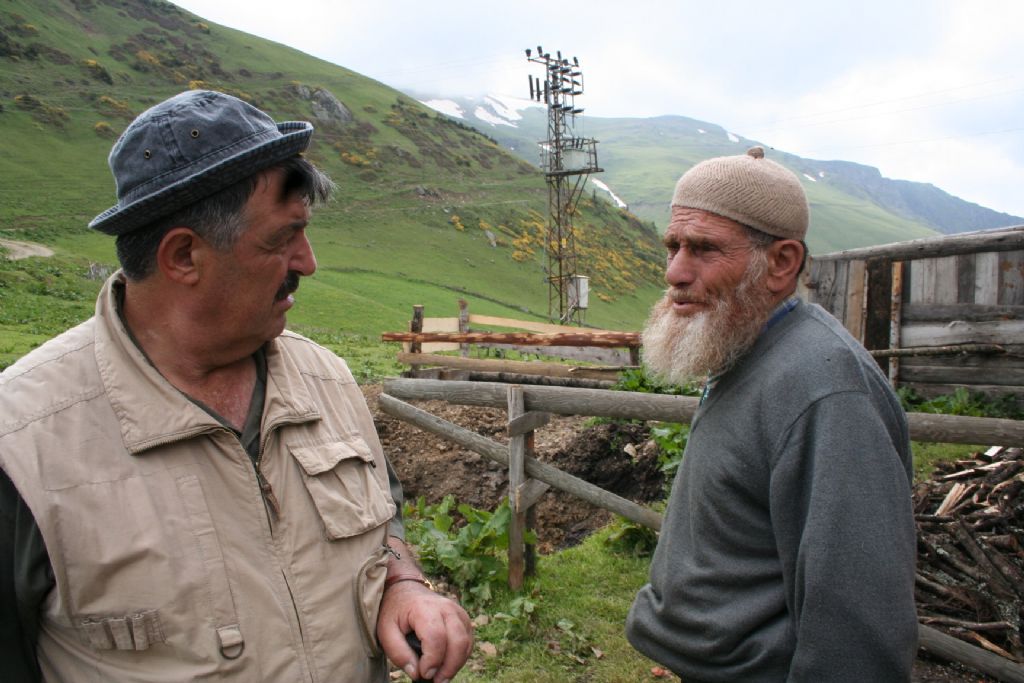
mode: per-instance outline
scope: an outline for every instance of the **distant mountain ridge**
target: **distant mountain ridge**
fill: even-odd
[[[667,214],[667,202],[676,176],[691,163],[692,147],[707,148],[705,158],[718,154],[738,153],[759,142],[743,138],[717,125],[681,116],[663,116],[644,119],[607,119],[587,116],[579,121],[587,134],[599,137],[598,156],[607,173],[591,177],[598,189],[618,198],[640,217],[663,225]],[[993,210],[954,196],[931,184],[883,177],[877,168],[848,161],[825,161],[808,159],[772,149],[769,155],[803,177],[809,183],[827,184],[847,196],[865,200],[886,211],[941,233],[949,234],[1024,224],[1024,218]],[[410,94],[437,111],[477,128],[529,162],[536,163],[538,156],[536,142],[546,136],[546,112],[543,106],[530,100],[491,95],[475,98],[455,98]],[[679,162],[665,172],[655,194],[661,199],[651,201],[648,189],[636,187],[628,176],[616,172],[622,163],[630,163],[629,151],[616,149],[626,138],[629,148],[641,152],[635,163],[644,163],[646,151],[663,146],[665,126],[688,128],[688,139],[680,151]]]

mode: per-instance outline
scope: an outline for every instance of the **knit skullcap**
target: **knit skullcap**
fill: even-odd
[[[801,240],[805,238],[809,221],[809,207],[802,185],[794,173],[775,162],[764,158],[764,149],[758,146],[750,148],[745,155],[712,158],[699,163],[684,174],[677,183],[671,205],[708,211],[733,220],[778,238]]]

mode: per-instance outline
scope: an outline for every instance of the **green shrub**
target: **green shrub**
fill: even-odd
[[[495,590],[508,582],[508,568],[504,557],[507,552],[511,510],[506,499],[493,513],[462,504],[457,506],[453,497],[448,495],[438,504],[428,506],[422,496],[415,504],[407,503],[404,510],[407,541],[416,547],[420,562],[427,574],[444,577],[461,592],[462,603],[472,607],[481,607],[491,601]],[[536,544],[536,533],[526,532],[526,543]],[[461,519],[453,515],[456,510]]]

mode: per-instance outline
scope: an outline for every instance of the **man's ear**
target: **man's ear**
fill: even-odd
[[[157,263],[157,268],[165,278],[173,282],[190,285],[198,281],[199,272],[197,266],[201,257],[197,252],[208,246],[192,229],[185,227],[176,227],[167,232],[159,244],[156,257]]]
[[[805,258],[805,247],[800,241],[783,239],[774,241],[768,248],[768,258],[769,264],[766,287],[774,294],[788,294],[795,289],[797,279]]]

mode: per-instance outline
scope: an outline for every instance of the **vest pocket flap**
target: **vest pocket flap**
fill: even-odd
[[[351,458],[357,458],[366,463],[373,465],[373,456],[368,445],[361,439],[354,439],[350,442],[336,442],[326,443],[315,446],[290,446],[289,450],[308,475],[318,475],[334,469],[341,461]]]
[[[349,441],[325,443],[314,446],[299,446],[289,445],[288,449],[303,471],[303,482],[323,522],[326,538],[336,540],[356,536],[381,526],[393,517],[396,509],[384,478],[379,477],[372,451],[367,443],[358,437],[352,437]]]

